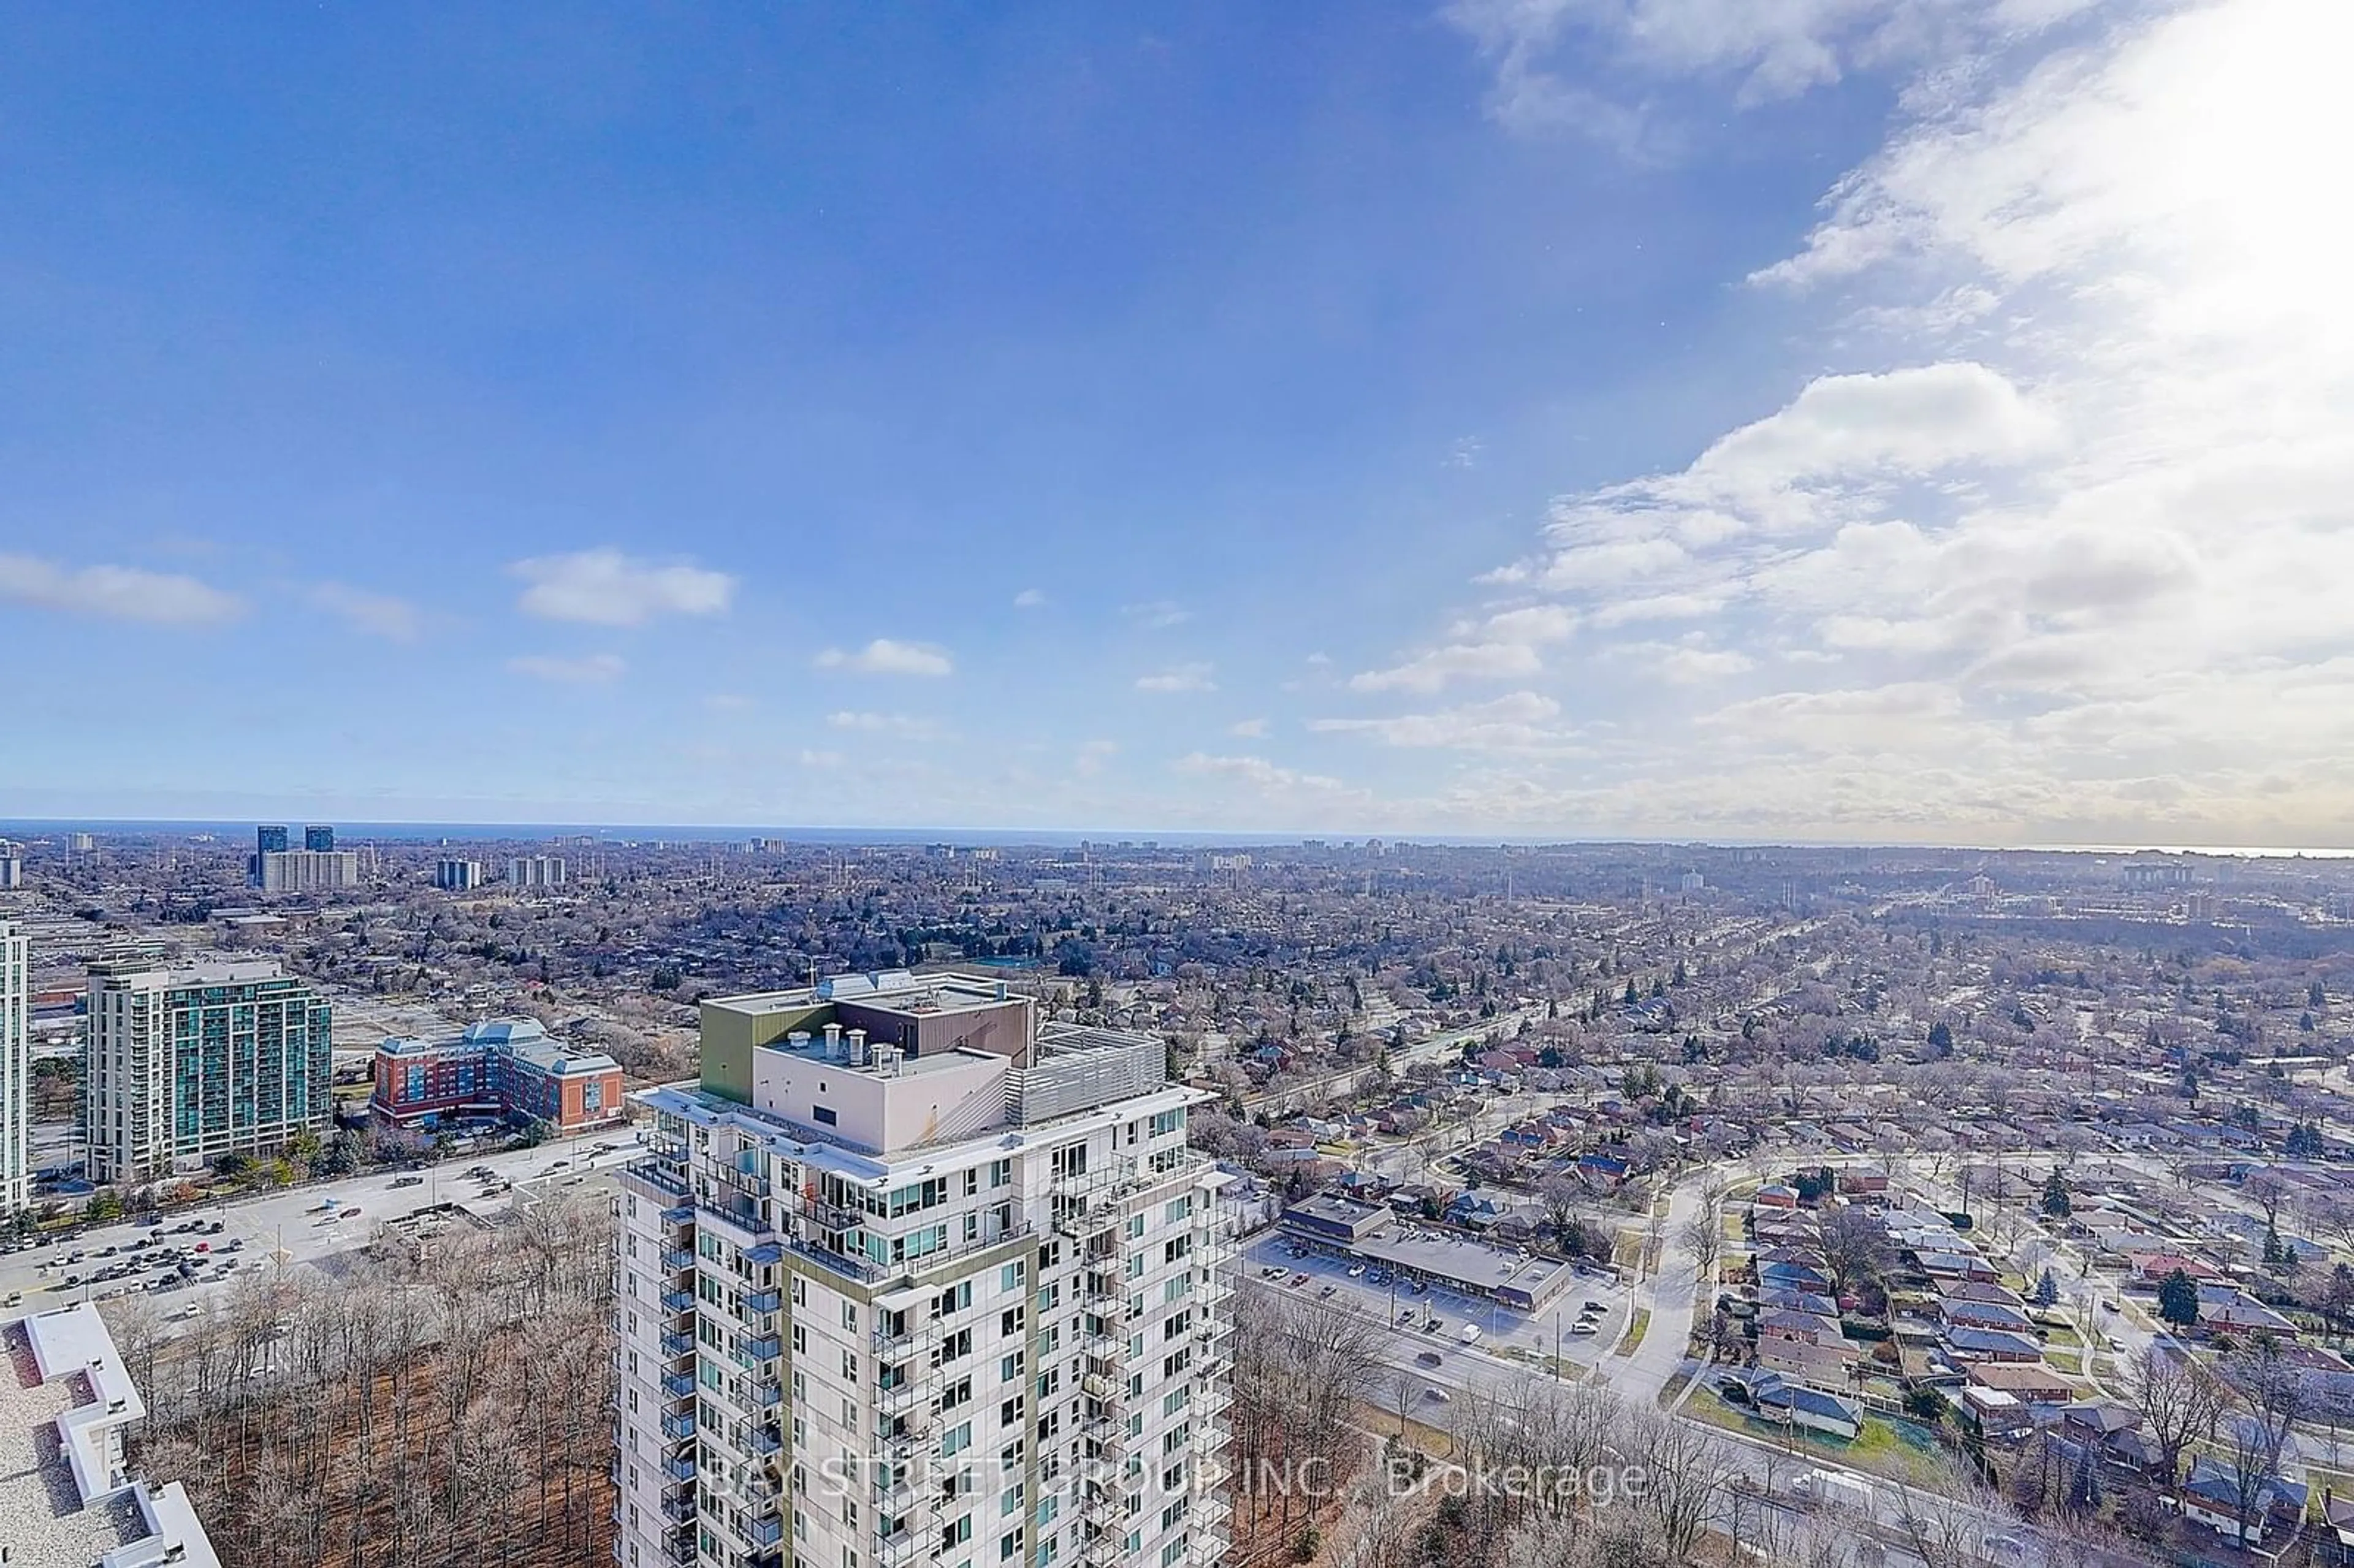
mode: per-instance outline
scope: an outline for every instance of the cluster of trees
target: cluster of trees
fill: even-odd
[[[224,1559],[234,1564],[298,1563],[366,1568],[540,1568],[597,1561],[610,1551],[611,1219],[600,1201],[542,1202],[492,1232],[458,1231],[401,1253],[382,1243],[369,1267],[341,1277],[313,1271],[255,1277],[211,1305],[178,1336],[168,1335],[155,1297],[126,1297],[101,1308],[150,1406],[136,1464],[158,1481],[184,1481]]]

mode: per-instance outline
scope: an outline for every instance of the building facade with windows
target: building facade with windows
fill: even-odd
[[[568,867],[564,856],[516,856],[509,860],[507,880],[511,886],[519,889],[546,889],[565,887],[568,881]]]
[[[562,1135],[611,1126],[626,1118],[621,1067],[605,1053],[576,1049],[549,1038],[535,1019],[501,1019],[474,1023],[451,1039],[388,1039],[377,1047],[369,1113],[376,1126],[404,1130],[430,1129],[463,1120],[542,1121]]]
[[[31,1080],[32,1063],[28,1040],[30,997],[28,938],[11,922],[0,918],[0,1214],[29,1206],[29,1179]]]
[[[270,1154],[301,1132],[323,1133],[333,1119],[330,1008],[306,980],[288,975],[274,962],[213,963],[173,969],[143,959],[101,959],[90,968],[85,1096],[86,1172],[98,1182],[144,1181],[202,1167],[226,1154]]]
[[[481,886],[486,878],[482,862],[468,859],[444,858],[436,863],[435,885],[442,890],[461,892],[473,890]]]
[[[290,893],[345,890],[360,885],[359,856],[355,852],[301,850],[261,853],[258,857],[257,885],[267,893]]]
[[[618,1559],[627,1568],[711,1563],[729,1568],[1202,1568],[1225,1555],[1232,1242],[1214,1201],[1214,1166],[1187,1146],[1187,1111],[1208,1095],[1166,1080],[1162,1043],[1146,1034],[1037,1022],[1032,1002],[989,980],[896,973],[705,1002],[703,1082],[644,1092],[649,1156],[623,1172],[619,1267]]]

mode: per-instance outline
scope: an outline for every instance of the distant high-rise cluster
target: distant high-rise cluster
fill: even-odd
[[[434,877],[434,885],[444,890],[457,892],[472,891],[481,886],[486,878],[482,862],[468,859],[444,858],[437,861]]]
[[[509,860],[507,880],[510,885],[518,889],[548,889],[564,887],[568,882],[568,870],[566,859],[560,856],[539,855],[516,857]]]
[[[355,853],[335,851],[334,827],[312,824],[304,829],[302,849],[291,849],[289,831],[284,825],[260,825],[256,828],[256,851],[249,864],[250,885],[267,893],[300,893],[345,890],[360,885],[360,857]]]
[[[207,1164],[226,1154],[268,1152],[304,1129],[325,1130],[333,1120],[330,1007],[306,981],[269,962],[216,963],[170,969],[142,955],[101,959],[91,966],[88,994],[89,1034],[85,1101],[88,1174],[97,1181],[142,1181]]]

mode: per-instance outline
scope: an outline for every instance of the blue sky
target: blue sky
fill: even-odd
[[[2321,3],[2118,4],[2061,0],[1467,0],[1464,5],[618,11],[265,8],[237,26],[105,6],[9,18],[0,72],[0,640],[21,697],[0,763],[0,815],[175,815],[2046,841],[2337,842],[2354,829],[2342,779],[2354,653],[2324,587],[2354,560],[2343,493],[2350,344],[2338,286],[2279,257],[2334,244],[2297,172],[2350,128],[2295,40],[2346,20]]]

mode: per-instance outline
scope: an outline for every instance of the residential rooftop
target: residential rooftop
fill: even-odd
[[[83,1304],[34,1316],[5,1329],[5,1372],[0,1372],[0,1537],[11,1549],[11,1561],[49,1568],[148,1568],[168,1563],[186,1568],[218,1568],[218,1559],[179,1483],[154,1489],[129,1475],[123,1461],[122,1428],[145,1415],[143,1402],[95,1306]]]

